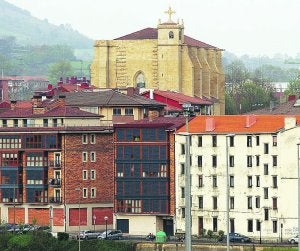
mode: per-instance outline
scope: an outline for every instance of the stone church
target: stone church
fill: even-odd
[[[222,65],[222,50],[216,47],[195,39],[184,34],[184,27],[183,20],[181,23],[172,21],[172,16],[175,12],[170,9],[165,12],[169,17],[166,22],[159,21],[157,28],[146,28],[124,36],[111,40],[96,40],[94,46],[94,58],[91,67],[91,83],[100,88],[116,88],[137,87],[151,89],[167,90],[179,92],[189,96],[194,96],[214,101],[213,115],[225,114],[225,105],[224,90],[225,80]]]

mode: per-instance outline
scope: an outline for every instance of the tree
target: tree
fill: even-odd
[[[300,92],[300,73],[298,70],[298,75],[292,80],[290,81],[288,86],[285,92],[286,95],[292,95],[299,94]]]
[[[61,77],[64,78],[69,77],[67,76],[72,76],[74,75],[74,71],[72,67],[70,62],[64,60],[50,65],[48,71],[48,75],[50,82],[55,84]]]
[[[232,84],[234,86],[238,84],[244,83],[249,77],[249,72],[242,61],[240,60],[234,60],[234,61],[230,63],[231,64],[225,66],[225,82],[228,83]]]

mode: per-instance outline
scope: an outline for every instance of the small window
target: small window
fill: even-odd
[[[256,136],[256,146],[259,146],[260,144],[260,137],[258,136]]]
[[[260,177],[258,174],[256,177],[256,187],[260,187]]]
[[[217,157],[218,156],[214,155],[212,157],[212,167],[217,167]]]
[[[230,175],[229,178],[229,183],[230,187],[234,187],[234,176]]]
[[[173,31],[170,31],[169,34],[169,39],[173,39],[174,38],[174,34]]]
[[[212,183],[214,189],[215,188],[217,187],[217,176],[215,175],[214,174],[212,178],[213,184]]]
[[[249,155],[247,157],[247,167],[252,167],[252,157],[253,156]]]
[[[269,195],[268,197],[268,188],[264,188],[264,199],[268,199]]]
[[[229,139],[229,145],[230,147],[234,147],[234,136],[230,136]]]
[[[184,175],[185,173],[185,164],[183,163],[181,163],[181,175]]]
[[[203,196],[199,196],[198,199],[199,205],[199,209],[203,209]]]
[[[251,188],[252,186],[252,176],[248,176],[248,188]]]
[[[91,152],[90,155],[90,161],[92,162],[96,162],[96,152]]]
[[[83,180],[87,180],[88,178],[88,171],[87,170],[83,170],[82,172],[82,176]]]
[[[90,137],[90,142],[91,144],[95,144],[96,142],[96,138],[95,134],[91,134]]]
[[[57,119],[53,119],[53,127],[57,127],[58,125],[58,120]]]
[[[230,209],[234,209],[234,198],[232,195],[230,198]]]
[[[23,127],[27,127],[28,126],[27,119],[23,119]]]
[[[87,198],[87,188],[83,188],[82,192],[83,196],[83,198]]]
[[[269,144],[268,143],[264,143],[264,154],[269,154]]]
[[[3,127],[7,127],[8,126],[7,121],[8,120],[4,119],[2,121]]]
[[[229,165],[230,167],[234,167],[234,157],[235,156],[231,155],[229,157]]]
[[[252,147],[252,136],[247,136],[247,147]]]
[[[113,108],[113,115],[121,115],[121,108]]]
[[[198,185],[199,187],[203,187],[203,175],[199,175],[198,178]]]
[[[272,159],[273,167],[277,167],[277,155],[273,155],[275,156],[272,156]]]
[[[198,136],[198,147],[202,147],[202,136]]]
[[[252,209],[252,196],[248,196],[247,198],[248,204],[248,209]]]
[[[272,223],[274,224],[272,224],[273,226],[273,233],[277,233],[278,231],[278,225],[276,220],[275,219]]]
[[[96,178],[96,170],[91,170],[91,180],[95,180]]]
[[[269,220],[269,209],[265,208],[264,211],[264,220]]]
[[[277,146],[277,135],[274,135],[272,136],[273,146]]]
[[[273,186],[273,188],[278,188],[277,176],[272,176]]]
[[[268,175],[269,173],[268,164],[264,164],[264,175]]]
[[[202,167],[202,156],[198,156],[198,162],[197,160],[198,167]]]
[[[256,166],[260,166],[260,156],[258,155],[256,155]]]
[[[83,152],[82,155],[82,160],[83,162],[87,162],[87,152]]]
[[[185,144],[181,144],[181,154],[184,155],[185,153]]]
[[[253,220],[252,219],[248,219],[247,223],[248,221],[248,232],[253,232]]]
[[[82,142],[83,144],[87,144],[88,142],[87,138],[87,134],[83,134],[82,137]]]
[[[182,211],[181,217],[182,215],[182,218],[185,218],[185,208],[182,208],[181,212]]]
[[[217,217],[213,217],[213,232],[217,232],[218,230],[218,218]]]
[[[95,198],[96,196],[96,188],[91,188],[91,198]]]
[[[256,197],[255,198],[255,204],[256,208],[260,208],[260,197],[258,196]]]
[[[217,137],[218,136],[214,135],[212,137],[212,145],[213,147],[217,147]]]
[[[185,188],[183,187],[181,187],[181,198],[185,198]]]
[[[211,197],[213,198],[213,209],[215,209],[215,211],[218,207],[217,198],[216,196]]]
[[[48,119],[43,119],[43,127],[48,127]]]
[[[278,209],[277,204],[277,197],[273,197],[272,200],[272,202],[273,210],[277,210]]]
[[[14,127],[18,127],[18,119],[14,119],[13,121],[13,125]]]
[[[133,115],[133,108],[125,108],[125,115]]]
[[[260,220],[257,219],[256,222],[256,231],[261,231],[261,224]]]

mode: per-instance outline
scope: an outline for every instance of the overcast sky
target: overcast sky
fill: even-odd
[[[296,56],[300,51],[300,0],[6,0],[9,2],[30,12],[32,16],[45,19],[54,24],[69,24],[81,33],[93,39],[111,39],[149,27],[156,27],[159,19],[166,21],[169,17],[164,13],[170,5],[176,12],[172,19],[175,21],[183,19],[185,28],[185,34],[197,39],[238,55],[248,54],[257,56],[262,55],[272,56],[277,53],[286,54],[290,56]]]

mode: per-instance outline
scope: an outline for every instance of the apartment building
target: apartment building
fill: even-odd
[[[57,99],[42,100],[41,96],[33,96],[31,108],[17,108],[16,102],[11,102],[11,107],[0,113],[0,176],[1,180],[0,187],[0,218],[2,222],[17,223],[32,223],[40,225],[50,225],[54,231],[78,231],[79,227],[87,229],[103,229],[107,220],[108,225],[112,225],[113,197],[113,167],[111,159],[113,152],[113,127],[100,126],[100,115],[83,111],[77,108],[65,106],[65,96],[61,96]],[[106,221],[104,217],[109,217]]]
[[[185,160],[186,154],[185,141],[188,134],[190,138],[191,190],[191,230],[193,235],[201,235],[204,230],[211,230],[216,233],[220,230],[226,231],[227,222],[226,213],[226,199],[229,203],[229,220],[230,232],[237,232],[255,238],[261,237],[265,239],[280,240],[285,239],[298,232],[298,210],[298,190],[299,142],[300,129],[299,124],[300,116],[291,115],[287,116],[281,115],[236,115],[232,116],[199,116],[192,119],[189,123],[189,131],[187,135],[184,126],[177,131],[175,138],[176,194],[176,215],[175,230],[185,232],[185,203]],[[227,199],[226,187],[229,187],[229,195]]]
[[[114,125],[115,130],[114,134],[115,156],[115,196],[114,207],[115,227],[122,230],[123,232],[135,235],[146,235],[150,232],[155,233],[161,230],[165,231],[167,235],[174,235],[175,198],[174,137],[174,132],[186,122],[184,116],[176,117],[156,117],[153,111],[147,119],[136,121],[131,123]]]

